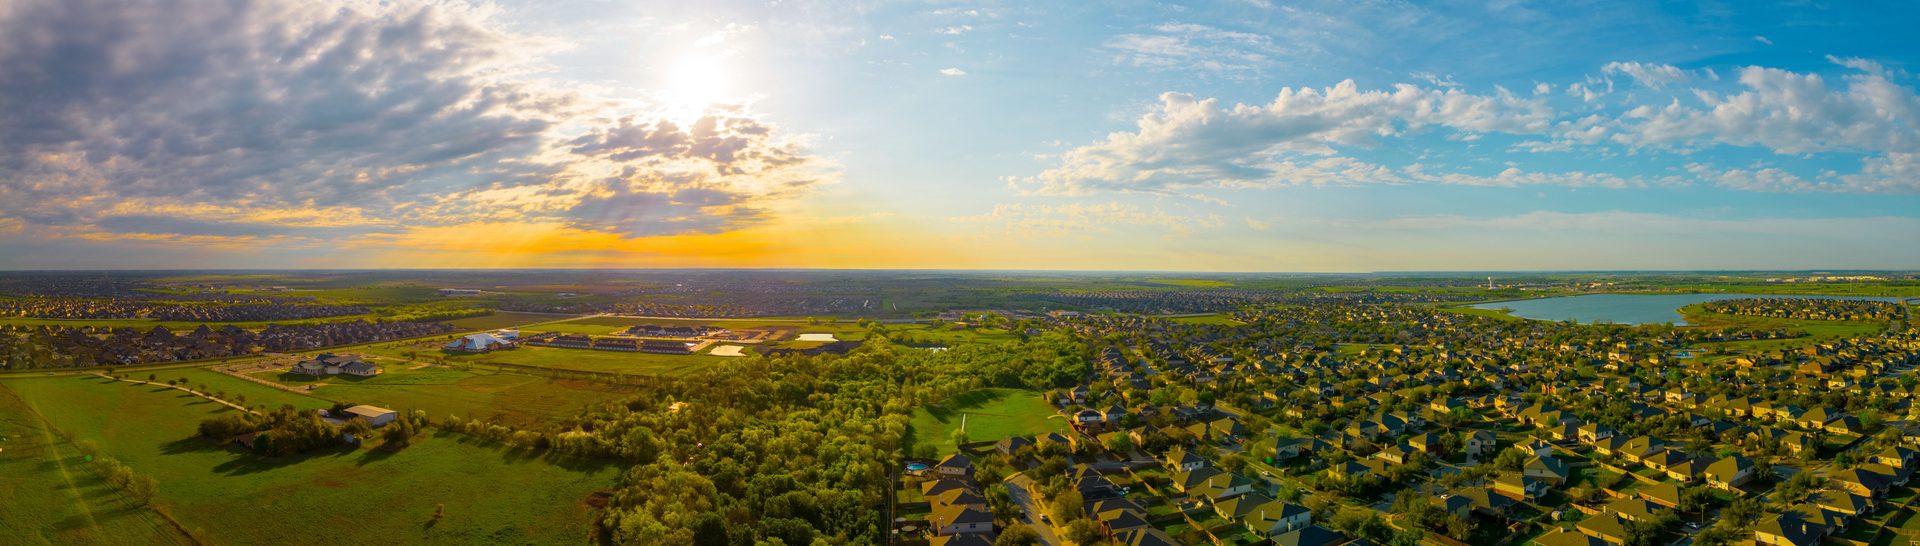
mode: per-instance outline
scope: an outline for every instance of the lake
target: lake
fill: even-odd
[[[1558,321],[1572,318],[1581,323],[1589,324],[1604,320],[1619,324],[1657,324],[1671,322],[1676,325],[1687,325],[1677,310],[1688,305],[1726,299],[1756,298],[1846,299],[1896,302],[1913,298],[1730,294],[1595,294],[1566,297],[1559,297],[1480,304],[1471,307],[1482,309],[1511,309],[1510,315],[1529,319]]]

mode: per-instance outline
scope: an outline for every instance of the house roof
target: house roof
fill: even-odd
[[[1116,534],[1116,539],[1122,546],[1185,546],[1184,544],[1176,540],[1161,530],[1150,527],[1132,529]]]
[[[972,467],[970,457],[956,453],[947,457],[939,462],[936,466],[943,468],[948,468],[963,469]]]
[[[936,536],[929,541],[929,546],[992,546],[992,542],[980,533],[959,533],[945,536]]]
[[[929,517],[929,521],[933,522],[937,528],[957,524],[964,524],[993,523],[992,514],[969,505],[949,505],[942,508],[936,508]]]
[[[1610,546],[1604,540],[1571,530],[1553,526],[1550,531],[1536,538],[1532,541],[1539,546]]]
[[[393,410],[371,406],[362,405],[347,408],[344,412],[357,416],[365,418],[371,418],[398,413]]]
[[[1339,532],[1317,525],[1310,525],[1304,528],[1273,537],[1273,541],[1276,546],[1329,546],[1345,542],[1346,537]]]
[[[1759,522],[1755,526],[1755,532],[1773,535],[1781,537],[1794,546],[1816,546],[1825,530],[1821,525],[1807,521],[1798,514],[1792,512]]]

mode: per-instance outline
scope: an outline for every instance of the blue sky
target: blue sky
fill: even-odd
[[[0,267],[713,266],[1277,271],[1920,268],[1920,105],[1906,28],[1920,8],[1898,3],[1408,2],[1007,3],[985,2],[619,2],[385,3],[334,1],[169,2],[179,20],[142,16],[140,2],[27,2],[1,17],[0,71],[0,126],[0,199]]]

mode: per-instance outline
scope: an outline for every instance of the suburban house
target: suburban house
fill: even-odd
[[[963,478],[972,476],[974,472],[970,457],[956,453],[947,457],[936,464],[936,473],[939,478]]]
[[[363,376],[371,376],[381,374],[384,370],[379,366],[363,363],[359,357],[347,356],[338,356],[328,353],[319,355],[313,359],[295,364],[290,370],[291,373],[314,376],[348,374]]]
[[[1751,481],[1753,477],[1753,463],[1744,456],[1735,454],[1715,462],[1708,466],[1704,473],[1708,484],[1718,488],[1729,490]]]
[[[928,518],[929,525],[940,535],[948,535],[968,533],[991,533],[993,529],[993,515],[985,510],[969,505],[950,505],[932,513]]]
[[[1754,539],[1757,544],[1766,544],[1780,546],[1817,546],[1828,531],[1823,525],[1807,521],[1793,510],[1781,515],[1761,521],[1754,526]]]
[[[1243,516],[1243,523],[1251,531],[1260,536],[1272,536],[1284,534],[1304,528],[1312,523],[1312,512],[1304,506],[1276,501],[1272,501],[1258,506],[1256,510]]]

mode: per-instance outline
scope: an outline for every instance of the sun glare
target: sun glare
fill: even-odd
[[[730,99],[730,79],[725,58],[718,56],[690,56],[679,60],[672,65],[667,74],[666,88],[672,100],[685,107],[700,108],[718,102],[723,102]]]

